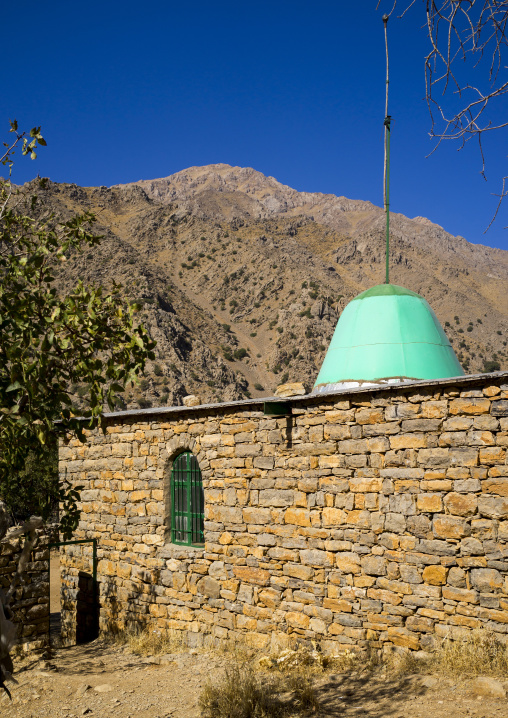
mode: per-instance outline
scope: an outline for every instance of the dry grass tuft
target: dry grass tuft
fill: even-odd
[[[487,629],[481,628],[473,630],[462,640],[444,639],[433,653],[425,659],[417,657],[411,652],[391,656],[384,664],[392,672],[401,674],[414,673],[432,673],[455,678],[463,677],[488,676],[500,676],[505,677],[508,672],[508,647],[501,643],[494,633]]]
[[[204,718],[275,718],[282,715],[273,699],[274,688],[273,681],[268,685],[263,685],[259,677],[248,663],[243,665],[234,665],[225,671],[224,677],[216,683],[208,682],[203,690],[199,700],[199,704]]]
[[[441,645],[432,656],[427,665],[432,671],[453,676],[470,676],[487,675],[494,676],[498,675],[506,676],[508,669],[508,648],[498,640],[495,634],[487,629],[474,629],[465,640],[460,641],[444,640]]]
[[[127,646],[128,650],[136,655],[150,656],[178,652],[188,649],[184,642],[182,632],[176,631],[162,631],[158,629],[153,629],[133,627],[125,630],[115,635],[114,642]]]
[[[204,718],[282,718],[289,715],[296,716],[301,712],[318,711],[319,705],[311,676],[299,670],[283,674],[279,671],[269,674],[257,672],[252,663],[233,664],[225,672],[224,677],[216,683],[208,682],[200,697],[199,704]]]

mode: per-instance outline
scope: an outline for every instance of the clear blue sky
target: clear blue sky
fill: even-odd
[[[190,166],[221,162],[254,168],[299,190],[329,192],[382,205],[382,180],[385,61],[382,13],[390,3],[385,2],[377,12],[375,0],[361,2],[260,0],[255,3],[154,0],[142,3],[129,0],[76,3],[59,0],[41,4],[28,0],[20,6],[10,2],[3,9],[3,127],[14,116],[23,128],[41,124],[48,143],[35,162],[24,160],[15,167],[14,180],[21,183],[38,173],[55,181],[91,185],[105,185],[166,176]],[[422,215],[473,242],[508,249],[508,197],[493,228],[483,235],[498,201],[493,197],[506,170],[507,131],[491,136],[486,145],[488,183],[480,177],[480,159],[473,145],[460,152],[450,143],[426,159],[433,146],[428,134],[430,126],[424,95],[423,58],[428,48],[423,24],[422,0],[402,21],[393,16],[389,23],[391,72],[390,111],[394,118],[392,137],[392,210],[411,216]]]

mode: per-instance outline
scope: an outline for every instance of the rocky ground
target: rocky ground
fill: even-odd
[[[99,639],[91,644],[55,650],[50,659],[26,659],[17,663],[16,675],[19,685],[12,686],[13,698],[12,704],[4,694],[0,699],[0,715],[12,718],[73,718],[87,715],[93,718],[197,718],[200,714],[198,699],[207,680],[218,681],[225,670],[234,660],[234,654],[191,650],[147,658],[132,654],[125,646],[114,645]],[[315,684],[320,707],[318,714],[324,718],[361,716],[365,718],[457,718],[465,716],[479,718],[508,717],[507,682],[492,679],[456,680],[430,675],[394,675],[387,670],[374,671],[324,672],[315,676]]]

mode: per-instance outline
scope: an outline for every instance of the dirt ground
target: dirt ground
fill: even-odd
[[[125,647],[112,645],[99,639],[90,644],[55,650],[51,659],[18,661],[16,675],[19,685],[12,685],[12,704],[5,695],[0,698],[0,716],[8,718],[74,718],[87,715],[94,718],[199,718],[198,698],[207,679],[218,680],[232,658],[229,654],[190,650],[164,656],[145,658],[134,655]],[[468,692],[468,682],[421,675],[391,676],[380,670],[376,672],[325,673],[315,678],[321,717],[361,718],[508,718],[508,699],[475,696]]]
[[[128,648],[98,639],[90,644],[53,650],[48,658],[28,658],[15,661],[15,674],[20,685],[10,685],[13,698],[12,704],[4,693],[0,698],[0,716],[7,718],[77,718],[83,715],[98,718],[199,718],[198,698],[207,680],[217,681],[234,658],[232,654],[188,649],[163,656],[146,658],[132,654]],[[319,716],[328,718],[508,718],[508,699],[477,696],[471,693],[469,681],[456,681],[436,676],[409,675],[399,676],[379,669],[373,672],[324,673],[316,677],[317,696],[320,704]],[[52,612],[59,609],[56,581],[52,589]],[[502,681],[504,688],[508,690],[508,681]]]

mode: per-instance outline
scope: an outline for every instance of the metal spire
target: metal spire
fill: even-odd
[[[389,285],[389,200],[390,178],[390,149],[391,117],[388,113],[389,68],[388,49],[387,26],[389,17],[386,13],[383,17],[386,55],[386,100],[385,104],[384,135],[384,175],[383,182],[384,204],[386,219],[386,268],[385,283]]]

